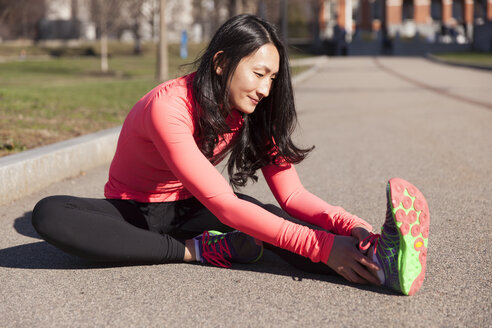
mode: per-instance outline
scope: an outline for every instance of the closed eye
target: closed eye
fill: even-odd
[[[264,75],[260,73],[256,72],[254,73],[259,77],[263,77]]]

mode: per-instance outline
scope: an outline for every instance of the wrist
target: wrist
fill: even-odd
[[[333,246],[335,238],[335,235],[330,233],[326,233],[327,237],[324,240],[324,242],[322,246],[322,250],[320,256],[320,262],[327,264],[329,258],[332,251]]]

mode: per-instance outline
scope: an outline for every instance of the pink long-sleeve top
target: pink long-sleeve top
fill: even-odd
[[[279,217],[252,203],[238,198],[234,193],[228,182],[201,152],[194,137],[195,128],[192,84],[194,73],[164,83],[153,89],[135,104],[124,122],[118,142],[117,149],[110,168],[108,181],[105,186],[105,197],[116,199],[131,199],[141,202],[165,202],[195,197],[215,215],[223,223],[250,235],[255,238],[309,258],[314,262],[327,262],[334,240],[333,234],[299,225]],[[289,164],[276,165],[272,164],[262,168],[262,172],[270,188],[281,207],[292,216],[338,234],[349,235],[353,226],[360,225],[372,229],[368,223],[338,207],[332,206],[304,189],[293,165]],[[214,154],[223,149],[239,130],[243,122],[242,117],[238,112],[234,112],[228,119],[231,130],[216,147]]]

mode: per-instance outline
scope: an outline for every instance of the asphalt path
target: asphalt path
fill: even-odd
[[[31,209],[39,199],[52,194],[67,194],[102,198],[102,189],[107,177],[108,165],[91,170],[0,208],[0,315],[2,326],[13,327],[31,326],[40,327],[52,326],[175,327],[185,326],[214,327],[395,327],[451,327],[456,326],[491,327],[492,315],[491,215],[492,209],[492,76],[490,72],[441,65],[417,58],[348,58],[328,60],[317,74],[295,87],[300,126],[295,137],[301,145],[316,145],[315,151],[296,168],[306,188],[332,204],[339,205],[365,219],[377,229],[383,224],[385,209],[385,187],[388,179],[397,176],[412,181],[427,197],[431,215],[427,275],[422,289],[412,297],[401,296],[377,287],[350,284],[338,277],[306,273],[293,268],[271,253],[267,253],[258,263],[251,265],[235,265],[230,269],[188,264],[173,264],[146,266],[111,266],[94,264],[65,254],[40,239],[30,224]],[[242,190],[268,203],[277,204],[261,177],[259,182]]]

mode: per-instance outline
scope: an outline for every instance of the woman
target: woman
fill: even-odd
[[[297,121],[286,50],[272,25],[256,16],[241,15],[232,18],[219,28],[201,58],[196,73],[160,84],[136,103],[124,122],[105,188],[105,199],[89,199],[66,196],[55,196],[40,200],[33,212],[33,225],[44,239],[63,250],[93,260],[138,263],[199,262],[227,266],[232,262],[250,263],[260,258],[264,246],[275,251],[295,265],[320,272],[333,270],[351,282],[383,284],[407,294],[413,293],[420,287],[425,265],[426,238],[421,241],[419,256],[415,259],[416,252],[400,252],[412,241],[402,238],[400,242],[384,232],[381,236],[370,233],[372,227],[365,221],[325,202],[303,188],[293,165],[303,160],[311,149],[299,149],[290,139]],[[289,215],[304,222],[299,224],[284,219],[267,210],[265,206],[253,198],[235,192],[214,166],[228,155],[229,182],[234,187],[244,186],[249,179],[256,180],[256,170],[261,169],[270,188],[281,206]],[[420,213],[428,213],[425,200],[419,191],[404,180],[390,180],[389,187],[394,197],[419,202]],[[395,213],[399,210],[410,216],[408,207],[398,209],[399,204],[389,202],[388,227],[399,231],[400,218]],[[410,261],[421,269],[409,275],[400,269],[400,261]],[[404,281],[401,286],[395,286],[395,279]],[[307,228],[307,224],[316,225],[317,229]],[[407,197],[411,187],[412,198]],[[423,232],[429,227],[422,225]]]

